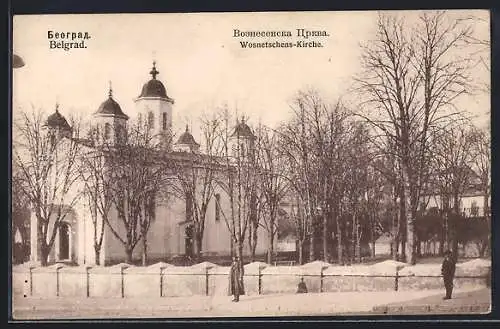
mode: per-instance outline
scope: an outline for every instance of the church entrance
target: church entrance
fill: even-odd
[[[66,260],[70,259],[70,228],[68,224],[66,223],[61,223],[59,227],[59,260]]]

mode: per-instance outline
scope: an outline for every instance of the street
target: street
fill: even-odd
[[[455,292],[456,300],[442,301],[443,290],[411,291],[315,293],[303,294],[242,296],[239,303],[233,303],[230,296],[202,296],[163,298],[128,298],[123,299],[99,298],[71,299],[67,298],[47,299],[15,297],[13,301],[13,320],[48,319],[92,319],[115,318],[172,318],[195,317],[235,317],[276,316],[322,316],[352,314],[386,314],[388,310],[380,307],[384,305],[393,305],[389,310],[394,310],[394,305],[404,304],[411,314],[424,314],[429,312],[429,307],[422,307],[422,301],[429,301],[433,305],[438,302],[445,305],[439,309],[444,313],[456,313],[458,309],[454,305],[458,303],[459,309],[463,314],[469,311],[477,313],[485,313],[478,308],[468,307],[467,305],[482,305],[489,302],[491,293],[489,289],[476,289],[470,290],[462,289]],[[399,307],[399,314],[404,314],[405,308]],[[445,302],[453,306],[447,311]],[[415,306],[412,310],[411,305]]]

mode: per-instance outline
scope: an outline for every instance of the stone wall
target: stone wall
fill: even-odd
[[[118,298],[191,296],[195,295],[224,296],[228,295],[228,277],[230,268],[205,262],[191,266],[175,266],[161,262],[147,267],[134,266],[122,263],[108,267],[69,266],[58,264],[46,267],[37,267],[33,265],[25,264],[13,267],[12,276],[13,294],[40,297],[97,297]],[[443,289],[443,284],[439,264],[407,266],[403,263],[388,261],[368,266],[364,265],[340,266],[317,261],[300,266],[269,266],[264,263],[256,262],[245,265],[244,281],[246,295],[295,293],[299,282],[303,277],[309,292],[368,291],[395,291],[433,289]],[[483,260],[475,260],[458,264],[454,284],[457,288],[488,286],[491,275],[491,262]]]

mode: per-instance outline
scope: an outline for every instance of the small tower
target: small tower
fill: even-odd
[[[129,117],[122,111],[120,106],[113,98],[113,91],[110,83],[108,97],[99,107],[97,111],[93,115],[95,123],[96,134],[94,142],[112,145],[120,144],[125,142],[127,138],[127,121]]]
[[[151,130],[153,135],[157,137],[160,145],[167,150],[171,150],[172,122],[172,105],[174,104],[174,100],[167,96],[166,89],[162,82],[156,78],[159,72],[156,68],[156,62],[153,62],[153,66],[150,72],[149,72],[152,78],[147,82],[143,86],[139,97],[135,100],[135,104],[138,116],[139,122],[146,124]]]
[[[186,129],[184,133],[180,136],[177,142],[175,143],[174,148],[175,151],[184,152],[198,153],[200,145],[197,143],[192,135],[189,131],[188,125],[186,125]]]
[[[72,127],[68,123],[66,119],[59,111],[59,105],[57,102],[56,104],[55,112],[49,116],[48,116],[43,128],[47,130],[54,140],[58,140],[62,138],[72,138]]]
[[[256,138],[251,129],[245,122],[245,118],[242,116],[241,121],[237,121],[233,134],[230,137],[231,148],[233,157],[242,159],[243,160],[249,160],[253,154],[254,148],[254,143]]]

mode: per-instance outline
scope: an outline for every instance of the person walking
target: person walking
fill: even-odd
[[[242,280],[243,274],[243,268],[240,264],[240,261],[238,257],[233,257],[229,275],[229,295],[234,295],[233,302],[238,302],[240,296],[245,294]]]
[[[455,273],[456,263],[455,259],[452,256],[452,252],[448,250],[445,254],[441,269],[441,273],[443,277],[446,293],[445,297],[442,298],[446,300],[451,299],[453,287],[453,281]]]

